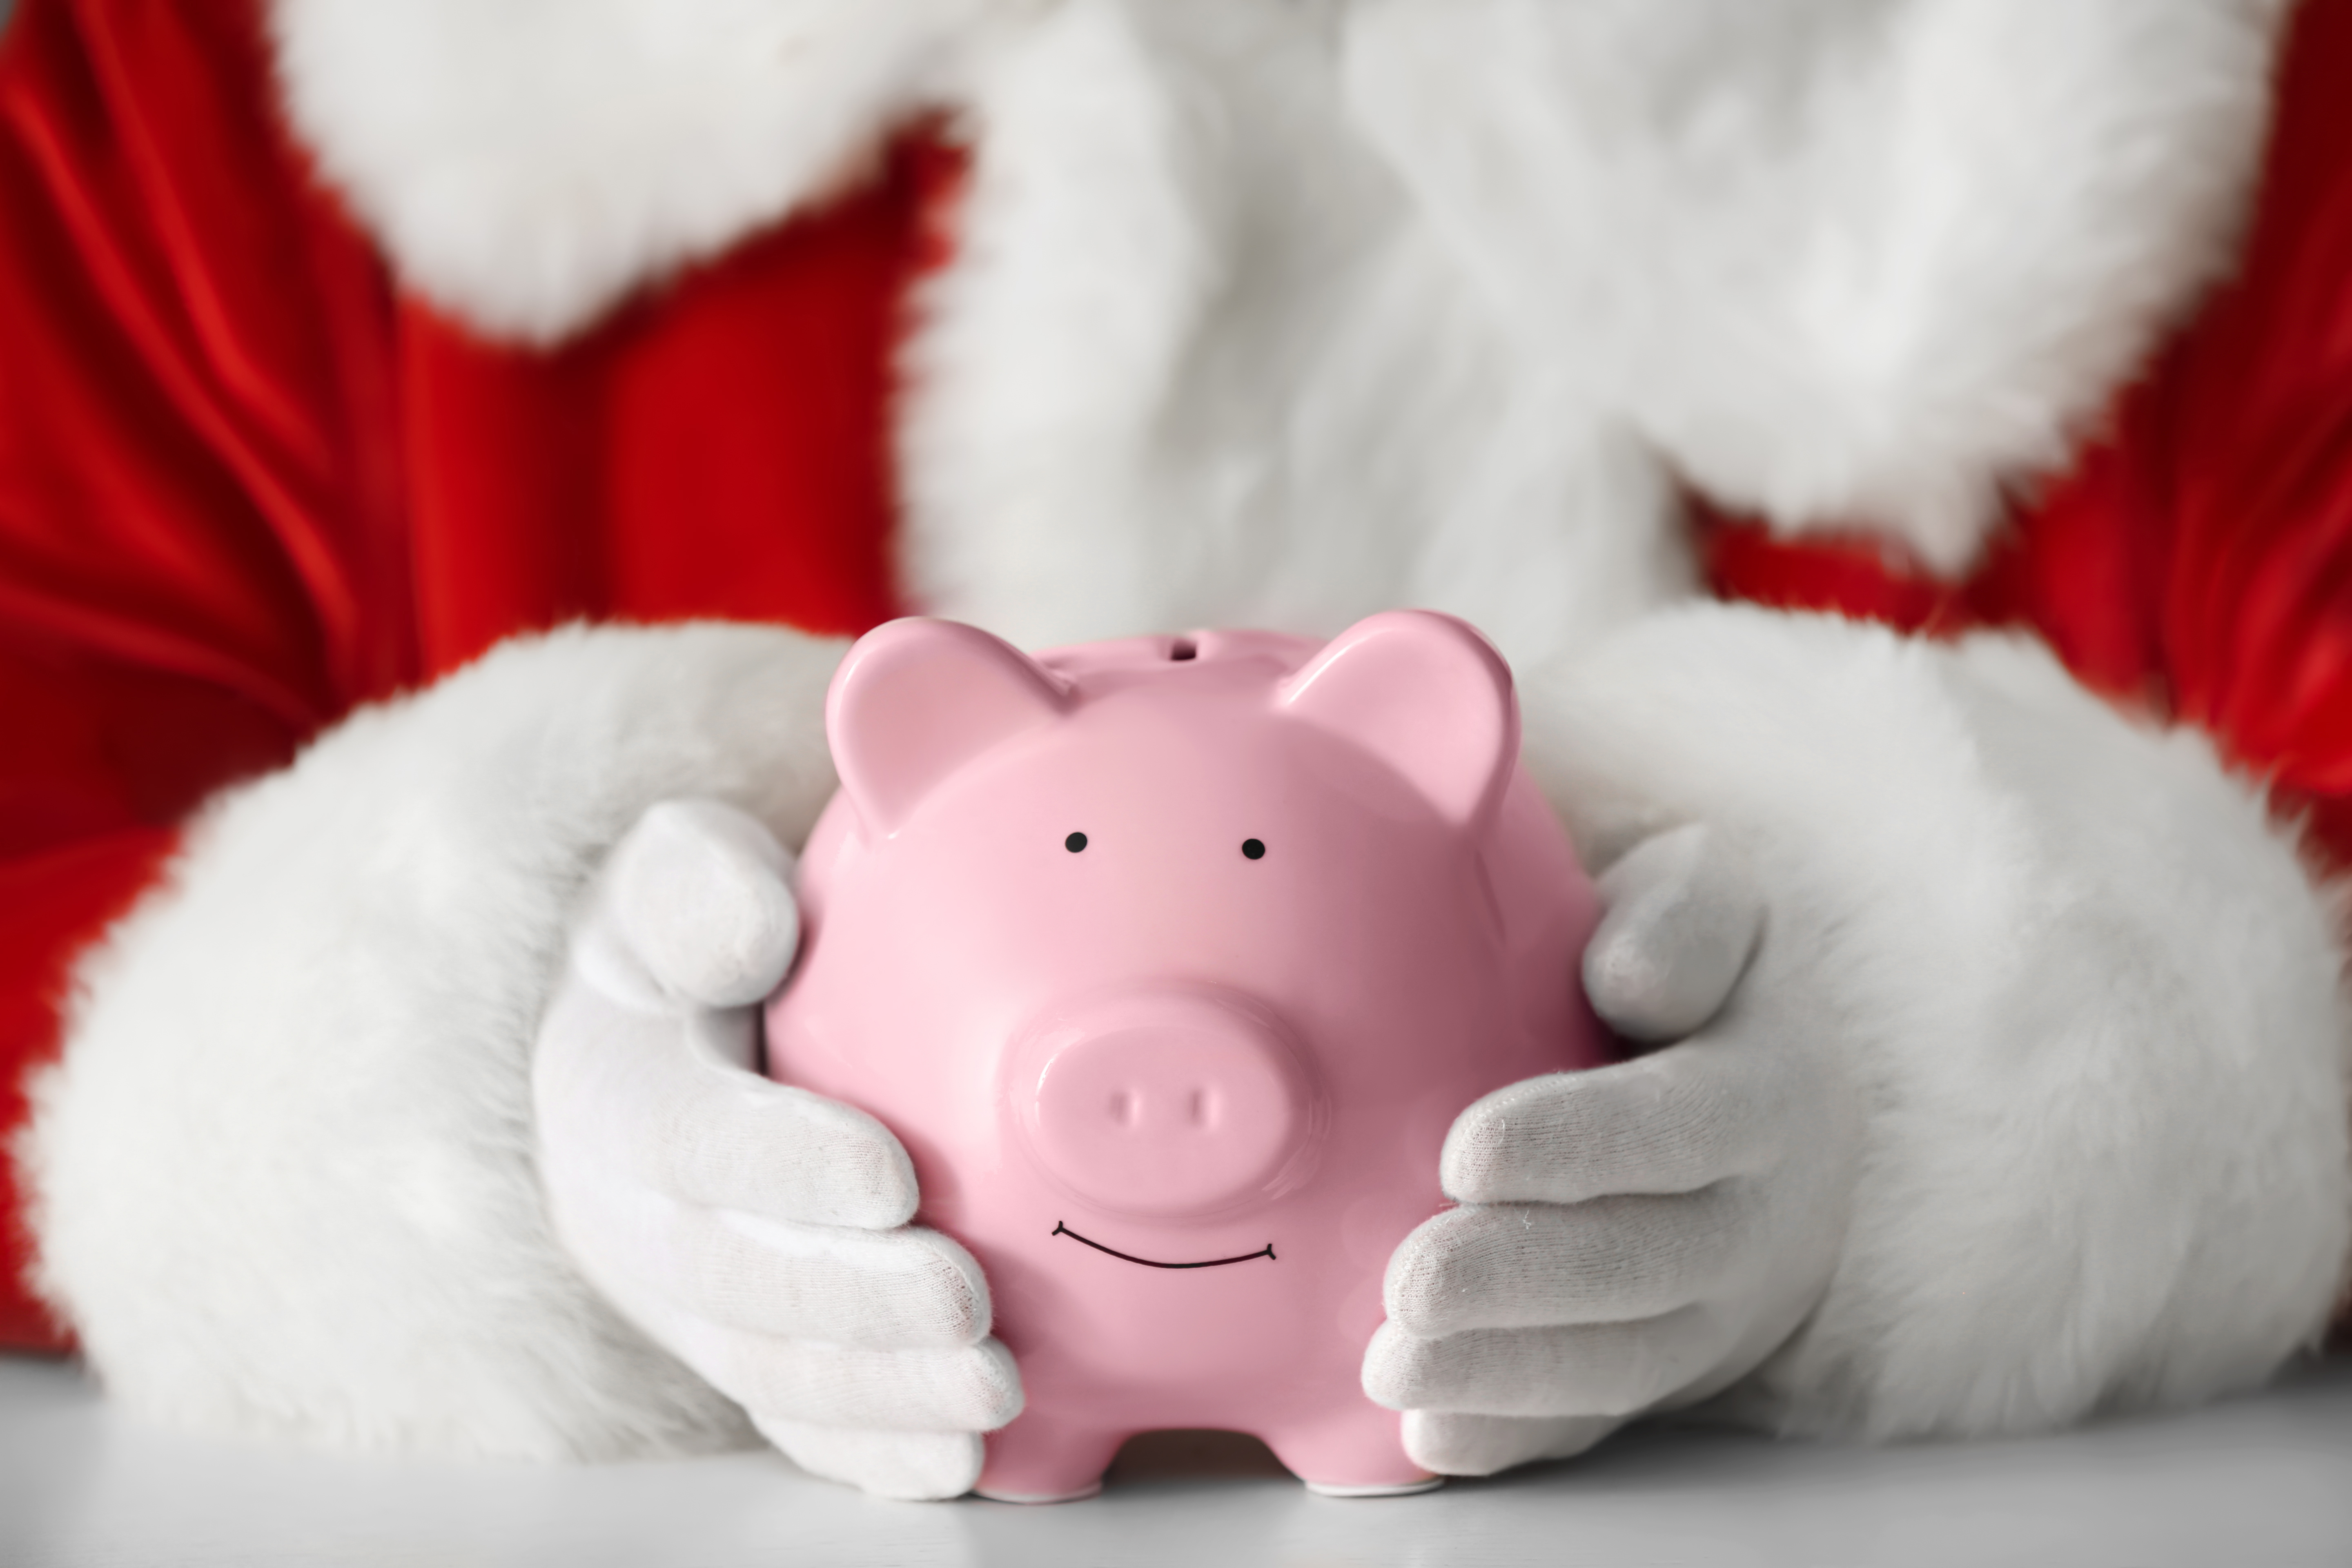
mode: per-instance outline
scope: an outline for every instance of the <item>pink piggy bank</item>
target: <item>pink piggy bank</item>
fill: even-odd
[[[1252,631],[1125,640],[1027,656],[983,632],[945,621],[899,620],[860,640],[833,680],[826,720],[842,784],[802,860],[803,959],[767,1010],[769,1072],[867,1110],[903,1141],[919,1180],[926,1220],[971,1248],[991,1281],[997,1331],[1022,1368],[1025,1410],[988,1441],[982,1495],[1034,1502],[1089,1495],[1123,1439],[1147,1429],[1212,1427],[1254,1433],[1316,1490],[1368,1496],[1436,1484],[1402,1450],[1399,1418],[1361,1392],[1360,1357],[1381,1316],[1384,1266],[1402,1237],[1442,1207],[1438,1156],[1451,1121],[1475,1098],[1514,1080],[1601,1060],[1600,1037],[1575,979],[1597,903],[1560,826],[1517,763],[1518,713],[1507,666],[1477,633],[1450,616],[1399,611],[1370,617],[1327,645]]]

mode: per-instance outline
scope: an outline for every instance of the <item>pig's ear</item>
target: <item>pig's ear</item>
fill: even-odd
[[[827,700],[827,733],[836,770],[869,830],[885,837],[894,834],[928,792],[964,763],[1020,733],[1052,721],[1067,709],[1070,689],[1066,682],[1004,641],[970,626],[941,620],[909,618],[889,623],[868,633],[854,646],[833,679]]]
[[[1474,627],[1452,616],[1427,611],[1392,611],[1372,616],[1341,633],[1281,686],[1276,700],[1294,717],[1338,735],[1380,758],[1406,778],[1450,821],[1467,826],[1493,809],[1518,758],[1519,718],[1511,675],[1500,655]]]

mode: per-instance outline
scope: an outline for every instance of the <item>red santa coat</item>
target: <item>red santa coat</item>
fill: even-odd
[[[13,738],[0,757],[1,906],[12,938],[0,952],[0,1067],[11,1086],[55,1044],[57,1006],[73,953],[154,876],[187,812],[221,784],[276,766],[355,706],[433,680],[512,634],[577,619],[740,618],[852,633],[896,613],[890,363],[906,289],[953,239],[961,162],[938,139],[915,132],[854,193],[744,241],[556,349],[491,346],[421,297],[404,292],[276,111],[261,23],[248,5],[163,7],[27,0],[0,54],[0,680]],[[1718,592],[1782,605],[1838,609],[1935,633],[1994,624],[2034,628],[2092,688],[2159,716],[2203,726],[2290,811],[2308,811],[2330,865],[2352,859],[2352,105],[2330,87],[2352,74],[2352,10],[2308,5],[2288,40],[2260,198],[2238,268],[2148,365],[2067,474],[2028,500],[1966,580],[1944,583],[1875,543],[1794,542],[1738,521],[1707,524],[1705,562]],[[15,1281],[26,1250],[15,1226],[0,1329],[16,1345],[57,1344],[57,1331]]]

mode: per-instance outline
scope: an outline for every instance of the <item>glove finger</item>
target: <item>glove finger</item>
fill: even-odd
[[[1754,950],[1763,918],[1764,902],[1740,860],[1720,849],[1704,824],[1693,824],[1648,838],[1622,857],[1598,879],[1607,912],[1586,948],[1583,967],[1585,989],[1597,1013],[1620,1034],[1640,1040],[1673,1040],[1691,1035],[1721,1010]]]
[[[716,1008],[755,1003],[775,988],[790,967],[799,941],[798,908],[790,887],[792,859],[761,822],[737,808],[714,800],[686,799],[660,802],[648,808],[611,853],[596,899],[629,953],[660,991],[681,1000]]]
[[[1570,1206],[1541,1205],[1483,1205],[1449,1210],[1431,1218],[1405,1238],[1391,1259],[1383,1286],[1387,1317],[1405,1331],[1429,1339],[1472,1330],[1615,1321],[1653,1318],[1716,1295],[1748,1264],[1755,1205],[1747,1191],[1728,1185],[1686,1195],[1605,1197]]]
[[[965,1248],[937,1231],[912,1226],[883,1231],[791,1225],[734,1211],[680,1208],[664,1225],[657,1266],[649,1272],[675,1305],[714,1323],[760,1333],[871,1349],[948,1348],[975,1344],[990,1332],[992,1302],[980,1267]]]
[[[1707,1373],[1726,1349],[1724,1330],[1715,1315],[1698,1308],[1686,1308],[1657,1318],[1637,1321],[1474,1331],[1432,1339],[1411,1334],[1392,1322],[1381,1325],[1366,1352],[1362,1380],[1367,1395],[1388,1408],[1525,1416],[1625,1417],[1649,1408]]]
[[[872,1350],[750,1333],[696,1320],[674,1322],[662,1339],[707,1381],[759,1417],[817,1426],[898,1431],[948,1433],[993,1430],[1019,1415],[1023,1401],[1019,1373],[1010,1352],[994,1339],[954,1349]]]
[[[1435,1474],[1484,1477],[1521,1463],[1570,1458],[1583,1452],[1622,1424],[1615,1417],[1523,1417],[1416,1410],[1406,1412],[1402,1424],[1403,1445],[1411,1460]]]
[[[810,1224],[885,1228],[904,1225],[916,1210],[918,1196],[912,1164],[895,1137],[874,1118],[847,1105],[726,1065],[693,1037],[693,1020],[625,1012],[609,1006],[582,986],[562,987],[542,1026],[533,1082],[546,1159],[633,1173],[646,1184],[685,1202]]]
[[[1554,1074],[1510,1084],[1475,1101],[1455,1119],[1441,1155],[1441,1182],[1447,1194],[1460,1202],[1574,1204],[1608,1194],[1688,1193],[1768,1169],[1779,1160],[1793,1127],[1801,1128],[1830,1093],[1811,1054],[1771,1049],[1765,1042],[1705,1037],[1633,1060],[1580,1072]]]
[[[757,1430],[801,1468],[812,1474],[856,1487],[871,1495],[907,1500],[939,1500],[961,1496],[976,1483],[984,1459],[984,1440],[978,1433],[910,1432],[824,1426],[754,1415]]]

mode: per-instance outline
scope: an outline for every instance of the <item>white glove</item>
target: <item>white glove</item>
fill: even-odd
[[[1587,950],[1583,974],[1595,1010],[1624,1037],[1684,1042],[1600,1070],[1529,1079],[1487,1095],[1457,1118],[1441,1156],[1444,1191],[1462,1205],[1425,1222],[1397,1248],[1385,1279],[1386,1316],[1365,1355],[1364,1388],[1379,1403],[1405,1412],[1405,1446],[1417,1463],[1440,1473],[1477,1474],[1583,1450],[1635,1414],[1706,1398],[1751,1370],[1796,1329],[1826,1289],[1841,1248],[1861,1142],[1861,1111],[1825,1025],[1803,1011],[1811,989],[1780,982],[1783,964],[1750,877],[1696,824],[1644,840],[1599,879],[1608,912]]]
[[[908,1224],[918,1205],[912,1165],[897,1140],[868,1114],[757,1075],[755,1005],[786,973],[799,940],[788,857],[756,819],[712,801],[671,801],[650,807],[612,853],[574,927],[569,966],[541,1026],[532,1070],[541,1176],[555,1232],[585,1277],[641,1330],[744,1408],[759,1430],[803,1468],[889,1497],[941,1499],[967,1490],[980,1473],[982,1432],[1007,1423],[1022,1407],[1019,1377],[1008,1351],[990,1336],[990,1296],[975,1259],[950,1238]]]

